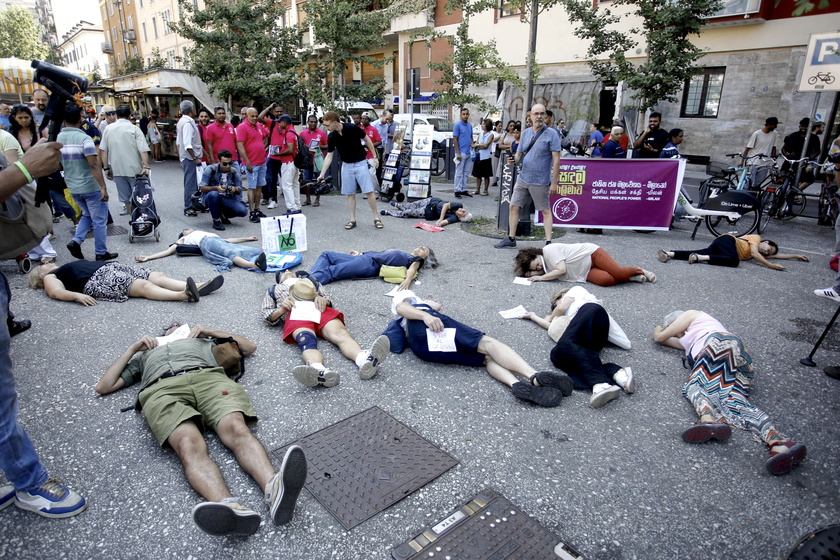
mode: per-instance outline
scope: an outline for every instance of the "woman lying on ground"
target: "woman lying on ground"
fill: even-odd
[[[97,305],[97,300],[104,301],[123,302],[132,297],[160,301],[181,301],[198,302],[200,298],[213,292],[222,286],[224,278],[219,276],[197,285],[191,277],[184,281],[172,279],[162,273],[144,268],[135,268],[118,262],[77,260],[60,267],[53,263],[41,265],[32,269],[29,276],[29,286],[34,289],[44,289],[50,298],[65,301],[75,301],[87,306]]]
[[[381,210],[379,214],[403,218],[421,218],[429,221],[440,227],[461,221],[469,223],[472,219],[472,214],[467,211],[460,202],[447,202],[435,197],[432,197],[411,202],[403,203],[390,202],[397,210]]]
[[[223,239],[213,233],[190,229],[184,229],[175,244],[170,245],[168,249],[152,255],[135,257],[136,262],[143,262],[166,257],[177,253],[178,246],[196,247],[208,262],[218,266],[214,269],[219,272],[227,272],[234,266],[245,268],[255,268],[265,272],[267,268],[266,254],[259,248],[234,245],[236,244],[259,240],[257,236]]]
[[[543,318],[531,312],[521,318],[530,320],[547,330],[550,337],[557,343],[550,353],[552,363],[571,377],[575,389],[593,391],[589,403],[594,408],[599,408],[619,396],[622,389],[628,394],[635,392],[635,382],[631,368],[609,363],[602,363],[599,353],[610,341],[625,349],[630,349],[630,342],[623,330],[609,315],[600,302],[582,286],[562,289],[551,297],[551,313]]]
[[[784,266],[769,262],[768,259],[810,261],[807,256],[799,254],[778,254],[778,246],[775,242],[768,240],[762,240],[760,235],[747,235],[740,237],[735,237],[730,234],[724,234],[713,241],[708,248],[691,251],[675,250],[668,251],[660,250],[657,258],[664,263],[671,259],[686,260],[691,264],[699,262],[707,262],[711,265],[731,267],[737,267],[741,261],[753,259],[767,267],[776,270],[785,270]]]
[[[329,251],[322,253],[309,270],[310,275],[321,284],[327,284],[338,280],[354,278],[374,278],[380,276],[380,270],[383,265],[394,267],[403,267],[407,268],[405,280],[398,286],[402,290],[407,290],[417,274],[421,269],[436,268],[438,263],[434,253],[429,247],[419,246],[410,253],[395,249],[383,251],[377,251],[340,253]]]
[[[619,266],[608,253],[597,245],[590,243],[565,244],[553,243],[541,248],[529,247],[520,250],[515,257],[514,271],[517,276],[526,277],[534,281],[562,280],[572,282],[584,282],[588,281],[601,286],[611,286],[629,281],[641,283],[656,281],[656,274],[639,268]]]
[[[764,465],[772,475],[780,475],[788,472],[806,457],[806,445],[796,443],[777,431],[766,413],[752,405],[748,400],[755,371],[752,361],[740,338],[729,332],[719,321],[700,310],[672,311],[654,331],[654,341],[684,351],[692,368],[683,387],[683,395],[691,402],[700,418],[698,423],[682,432],[682,439],[689,443],[702,443],[712,439],[727,441],[731,434],[730,426],[750,430],[754,439],[768,445],[770,457]]]

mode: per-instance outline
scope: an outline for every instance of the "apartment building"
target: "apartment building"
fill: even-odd
[[[108,56],[102,52],[101,46],[105,41],[105,35],[103,29],[90,22],[82,20],[61,37],[58,48],[63,58],[63,66],[74,73],[86,75],[93,73],[98,63],[99,73],[102,77],[110,75],[110,62]]]

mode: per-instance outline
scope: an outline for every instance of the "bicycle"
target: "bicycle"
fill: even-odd
[[[835,81],[835,77],[829,72],[819,72],[814,76],[810,77],[808,80],[808,85],[815,85],[818,80],[830,85]]]
[[[795,164],[809,161],[807,158],[792,160],[781,154],[778,156],[791,165],[785,170],[776,167],[771,175],[771,181],[762,194],[762,213],[766,215],[765,222],[770,218],[781,220],[789,220],[802,214],[806,206],[807,196],[794,184],[796,173]]]
[[[816,176],[818,177],[822,174],[823,181],[820,190],[818,202],[818,224],[824,226],[834,226],[840,211],[840,204],[838,201],[838,184],[830,182],[830,177],[833,177],[836,170],[836,165],[828,160],[827,162],[818,165]]]
[[[694,239],[701,220],[705,221],[706,228],[716,237],[726,234],[730,234],[738,237],[754,233],[758,227],[760,212],[760,202],[751,192],[740,190],[727,190],[709,198],[705,207],[698,208],[692,205],[685,190],[681,188],[677,199],[678,203],[688,215],[688,220],[696,223],[691,239]]]
[[[742,164],[738,166],[713,162],[707,163],[707,172],[711,177],[700,184],[700,203],[701,207],[711,194],[718,194],[722,191],[729,190],[743,190],[759,192],[770,182],[770,173],[759,180],[758,175],[765,168],[757,166],[755,160],[765,162],[772,161],[766,154],[757,154],[743,159]],[[742,157],[741,154],[726,154],[728,158]]]

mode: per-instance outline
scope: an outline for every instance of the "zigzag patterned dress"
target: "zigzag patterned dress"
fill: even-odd
[[[699,349],[693,357],[695,362],[683,388],[683,394],[693,405],[699,415],[709,414],[717,421],[723,420],[733,427],[749,430],[755,439],[771,446],[776,442],[789,439],[776,430],[767,414],[750,403],[748,398],[755,371],[751,358],[738,337],[721,328],[719,332],[710,332],[703,343],[691,329],[703,329],[713,322],[722,327],[716,320],[703,312],[687,329],[684,339],[695,339],[694,347]],[[690,354],[690,347],[685,351]]]

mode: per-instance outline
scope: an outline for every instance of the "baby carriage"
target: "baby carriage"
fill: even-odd
[[[159,217],[156,211],[153,192],[149,177],[143,174],[135,176],[135,183],[132,194],[132,209],[129,234],[129,242],[133,243],[136,238],[146,238],[154,236],[156,242],[159,241],[160,234],[158,228],[160,221]]]

